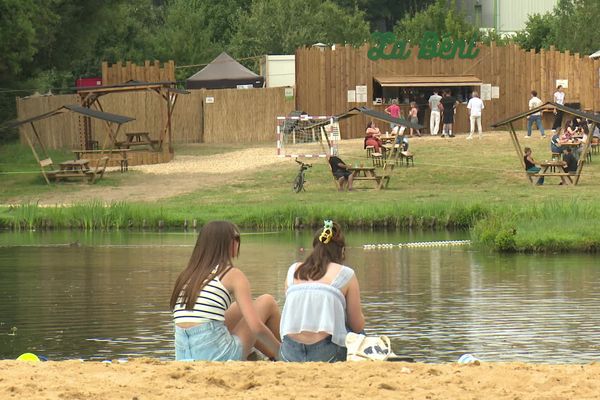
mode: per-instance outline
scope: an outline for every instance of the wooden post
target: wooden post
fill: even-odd
[[[512,122],[509,123],[510,130],[510,134],[512,142],[515,148],[515,149],[520,161],[520,165],[521,165],[524,171],[526,171],[525,169],[524,156],[523,152],[520,146],[520,145],[514,126]],[[530,175],[526,172],[525,172],[526,176],[529,180],[529,181],[533,183],[533,181]]]

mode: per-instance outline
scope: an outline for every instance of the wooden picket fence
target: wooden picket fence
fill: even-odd
[[[106,62],[102,62],[102,85],[107,86],[121,84],[131,81],[148,82],[171,82],[175,81],[175,65],[173,60],[165,62],[163,67],[160,66],[160,62],[157,60],[153,62],[149,61],[145,61],[143,66],[128,61],[124,63],[120,62],[110,65]]]

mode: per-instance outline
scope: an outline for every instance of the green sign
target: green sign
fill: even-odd
[[[454,40],[448,35],[444,35],[441,40],[435,32],[427,31],[419,43],[418,59],[432,59],[438,57],[444,59],[452,59],[457,56],[463,59],[474,59],[479,53],[480,49],[476,48],[476,34],[468,43],[464,40]],[[372,34],[372,41],[374,44],[368,51],[368,58],[374,61],[381,59],[385,60],[394,59],[407,59],[411,54],[411,50],[407,41],[397,38],[392,32],[376,32]]]

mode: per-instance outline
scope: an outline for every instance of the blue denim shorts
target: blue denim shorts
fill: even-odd
[[[193,327],[185,329],[175,326],[175,349],[177,361],[191,361],[196,360],[215,361],[242,360],[243,356],[243,346],[240,339],[236,336],[232,335],[222,321],[209,321]]]
[[[285,335],[282,341],[279,353],[279,360],[289,362],[327,362],[331,363],[346,360],[347,349],[332,342],[330,336],[316,343],[308,345],[297,342]]]

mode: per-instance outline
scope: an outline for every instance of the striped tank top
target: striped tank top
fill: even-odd
[[[217,276],[202,288],[197,298],[193,310],[185,310],[185,303],[182,302],[182,298],[179,298],[173,310],[173,318],[175,323],[183,323],[185,322],[200,323],[208,321],[225,321],[224,316],[225,312],[232,303],[232,299],[228,291]]]

